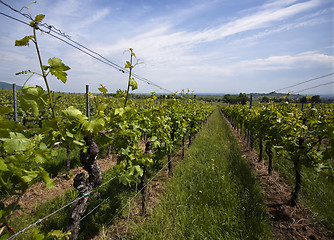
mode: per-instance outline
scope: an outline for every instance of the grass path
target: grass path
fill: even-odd
[[[167,183],[165,194],[163,198],[147,220],[134,226],[132,239],[189,239],[270,239],[270,232],[263,202],[263,195],[257,184],[249,166],[241,155],[238,144],[228,126],[217,109],[216,109],[186,154],[185,160],[177,165],[173,176]]]

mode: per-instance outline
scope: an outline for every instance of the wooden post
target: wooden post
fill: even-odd
[[[90,120],[90,116],[89,101],[89,85],[86,85],[86,115],[88,119],[89,120]]]

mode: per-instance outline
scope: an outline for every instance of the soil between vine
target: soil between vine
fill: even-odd
[[[25,213],[30,213],[35,211],[36,207],[45,202],[53,199],[58,196],[62,196],[66,190],[73,188],[73,180],[77,173],[84,171],[82,167],[78,167],[71,170],[72,175],[70,179],[65,179],[65,174],[61,174],[52,179],[55,183],[55,187],[50,189],[46,189],[44,182],[39,182],[34,184],[24,193],[19,202],[19,204]],[[116,155],[110,155],[105,158],[97,160],[103,172],[113,167],[116,163]],[[7,205],[17,200],[17,196],[9,196],[3,202]],[[12,219],[22,214],[23,213],[20,209],[14,212]]]
[[[266,213],[267,211],[272,228],[272,234],[274,238],[286,240],[298,240],[303,239],[314,240],[318,239],[327,240],[334,239],[333,235],[320,228],[315,222],[315,218],[309,210],[299,203],[296,207],[292,207],[288,204],[290,197],[293,188],[281,177],[277,171],[273,170],[272,176],[268,176],[268,167],[265,160],[258,162],[259,157],[256,151],[251,149],[244,140],[244,137],[242,136],[230,125],[232,131],[240,146],[240,148],[244,156],[252,168],[260,186],[261,186],[265,194],[265,204],[267,208]]]

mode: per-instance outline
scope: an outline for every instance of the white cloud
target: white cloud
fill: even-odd
[[[164,25],[160,23],[156,26],[152,26],[152,30],[132,37],[131,39],[120,39],[115,43],[103,49],[105,52],[113,54],[121,49],[124,49],[131,46],[137,49],[144,49],[150,56],[155,55],[161,55],[164,53],[163,49],[169,49],[165,52],[171,52],[173,55],[179,51],[179,56],[184,54],[186,50],[194,48],[198,44],[208,43],[239,33],[270,26],[274,22],[280,21],[315,7],[319,4],[319,1],[310,1],[299,3],[286,7],[281,7],[283,2],[284,4],[296,2],[294,1],[280,1],[280,4],[270,4],[253,14],[226,23],[214,28],[199,30],[201,31],[173,31],[173,25]],[[278,29],[271,31],[266,31],[265,34],[269,34],[284,30],[292,27],[296,28],[308,23],[298,23],[294,26],[286,24]],[[274,6],[277,8],[269,8],[269,6]]]
[[[120,4],[120,8],[116,10],[109,4],[93,1],[72,0],[68,2],[58,1],[53,6],[50,0],[40,4],[45,6],[46,22],[56,26],[79,42],[122,66],[129,56],[122,52],[131,46],[137,55],[145,63],[135,68],[134,72],[164,86],[174,90],[188,87],[195,90],[208,89],[203,91],[216,91],[215,84],[226,87],[232,84],[226,79],[234,79],[233,85],[234,89],[243,85],[242,77],[247,78],[253,75],[268,74],[272,71],[280,71],[278,75],[285,72],[302,71],[317,71],[327,69],[333,69],[333,56],[324,55],[330,50],[323,48],[331,44],[327,42],[317,45],[314,38],[310,39],[302,46],[296,45],[296,41],[303,41],[304,36],[310,36],[308,30],[313,29],[318,25],[322,27],[333,20],[328,18],[334,9],[319,7],[325,0],[288,0],[266,1],[260,6],[251,6],[245,10],[237,8],[238,4],[232,4],[235,8],[233,13],[225,18],[223,14],[218,16],[210,15],[215,6],[221,6],[222,1],[198,1],[193,5],[186,8],[181,6],[184,2],[164,12],[155,9],[153,4],[142,8],[141,4],[131,7],[132,10],[139,8],[135,13],[128,12],[129,18],[123,11],[124,3]],[[59,57],[73,69],[69,73],[69,82],[64,86],[56,81],[56,88],[75,91],[83,84],[89,84],[98,86],[98,83],[106,84],[109,89],[124,88],[126,77],[115,70],[44,34],[45,38],[39,37],[43,57]],[[19,65],[29,66],[26,61],[30,58],[18,60],[20,55],[15,55],[15,49],[13,54],[2,55],[14,62],[25,61]],[[24,32],[15,30],[15,34],[19,36],[29,33],[29,29],[20,25]],[[140,81],[140,90],[151,88]],[[282,35],[277,33],[283,33],[289,37],[280,44]],[[199,16],[207,17],[204,26]],[[300,29],[301,36],[295,34],[294,29]],[[0,41],[7,45],[8,39],[0,38]],[[35,58],[33,49],[29,48],[24,54],[29,50]],[[155,14],[154,11],[162,12],[162,15]],[[322,52],[311,50],[322,48]],[[193,19],[196,24],[188,25]],[[279,50],[272,47],[279,46]],[[261,85],[254,84],[254,88]]]
[[[295,55],[269,56],[271,57],[266,58],[242,61],[238,63],[232,65],[225,69],[226,73],[232,74],[241,69],[246,72],[253,71],[271,71],[286,70],[291,69],[300,70],[315,67],[315,65],[321,65],[329,68],[333,66],[334,60],[334,56],[329,56],[324,54],[313,52],[306,52]]]

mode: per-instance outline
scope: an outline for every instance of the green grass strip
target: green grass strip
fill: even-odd
[[[246,161],[241,155],[239,147],[228,126],[217,109],[216,109],[186,154],[185,160],[176,167],[173,177],[168,181],[165,195],[146,222],[135,225],[133,229],[135,239],[237,239],[270,239],[269,227],[263,203],[263,195]]]

